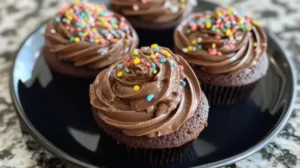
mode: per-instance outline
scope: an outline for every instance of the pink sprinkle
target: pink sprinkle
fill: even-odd
[[[131,58],[130,60],[130,57],[126,57],[125,60],[126,62],[130,62]]]
[[[61,16],[62,15],[69,9],[68,5],[65,4],[61,9],[60,12]]]
[[[74,5],[73,7],[75,10],[79,10],[79,6],[78,5]]]
[[[218,24],[220,24],[221,23],[221,19],[219,17],[216,22]]]
[[[125,23],[124,22],[120,22],[119,27],[122,31],[123,30],[125,26]]]
[[[200,24],[199,26],[201,29],[205,28],[205,25],[204,24]]]
[[[144,63],[144,59],[140,59],[140,62],[143,63]]]
[[[224,24],[222,22],[219,26],[220,29],[223,29],[224,28]]]
[[[216,55],[217,54],[217,50],[215,49],[209,48],[208,51],[209,55]]]
[[[145,4],[149,1],[147,0],[141,0],[142,3]]]
[[[126,62],[125,65],[129,67],[130,66],[130,62]]]
[[[114,38],[110,38],[109,40],[112,44],[113,42],[114,44],[115,40]]]
[[[232,22],[233,21],[235,20],[234,17],[234,16],[230,16],[229,18]]]
[[[134,11],[138,11],[139,10],[139,6],[138,5],[134,5],[133,8]]]
[[[236,29],[234,27],[232,30],[233,35],[235,32],[236,34]]]
[[[157,53],[156,56],[157,59],[160,59],[161,57],[161,55]]]
[[[221,38],[222,37],[218,34],[216,34],[215,37],[215,39],[220,40]]]
[[[197,25],[195,24],[190,24],[191,29],[192,31],[196,31],[197,29]]]
[[[69,26],[65,26],[65,29],[68,30],[71,28]]]
[[[146,62],[148,63],[145,63],[146,68],[147,67],[150,67],[150,63]]]
[[[227,22],[229,18],[227,16],[225,19],[224,17],[224,22]]]
[[[181,65],[178,65],[178,67],[179,71],[183,71],[184,69],[185,68]]]
[[[261,45],[263,46],[261,47],[267,47],[267,43],[265,42],[264,41]]]
[[[236,48],[234,44],[229,44],[229,47],[233,50]]]
[[[76,29],[79,33],[82,29],[78,27],[78,28]]]
[[[96,22],[94,23],[98,26],[101,26],[101,23],[100,22]]]
[[[246,20],[250,19],[249,15],[246,15],[245,18]]]
[[[222,54],[219,50],[217,53],[218,56],[222,56]]]
[[[104,45],[105,44],[105,40],[103,39],[101,39],[100,42],[100,44]]]
[[[198,39],[197,37],[197,42],[200,43],[201,43],[203,39],[200,37]]]

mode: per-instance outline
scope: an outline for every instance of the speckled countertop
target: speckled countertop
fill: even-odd
[[[12,103],[8,88],[9,74],[13,58],[17,49],[26,36],[44,21],[55,13],[65,1],[61,0],[0,0],[0,168],[25,168],[48,167],[74,167],[54,157],[47,152],[40,146],[28,135],[23,135],[20,129],[18,120],[14,109]],[[283,46],[287,48],[292,56],[298,70],[300,70],[300,0],[210,0],[225,6],[233,6],[247,13],[260,20],[260,24],[270,31],[276,34],[282,41]],[[297,89],[298,93],[297,102],[292,116],[285,128],[269,145],[259,152],[243,160],[236,163],[234,167],[251,168],[264,168],[268,167],[285,168],[300,167],[300,163],[299,159],[300,153],[300,88],[298,85]]]

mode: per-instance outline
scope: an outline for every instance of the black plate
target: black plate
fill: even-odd
[[[120,167],[124,165],[131,167],[148,167],[129,160],[117,144],[107,136],[100,134],[93,119],[89,104],[88,89],[91,80],[86,80],[70,78],[53,73],[48,67],[40,54],[44,41],[43,35],[44,25],[30,35],[21,47],[16,57],[12,73],[11,91],[14,103],[24,128],[39,142],[54,155],[81,166],[90,167]],[[221,166],[233,163],[250,155],[259,150],[269,142],[282,128],[287,121],[291,113],[295,98],[295,74],[293,66],[289,58],[273,36],[268,35],[269,44],[268,53],[270,60],[270,67],[267,76],[262,79],[249,98],[239,104],[227,107],[214,107],[210,109],[209,126],[193,144],[193,147],[184,158],[164,167],[196,167],[200,168]],[[141,45],[148,45],[155,42],[172,48],[172,30],[161,33],[157,33],[144,30],[138,30],[141,40]],[[196,10],[213,9],[216,5],[202,1]]]

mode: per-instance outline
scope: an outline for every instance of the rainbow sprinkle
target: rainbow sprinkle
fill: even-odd
[[[185,33],[190,34],[199,30],[203,30],[212,32],[213,38],[217,40],[221,40],[223,38],[235,39],[235,34],[239,31],[251,31],[253,27],[257,25],[257,21],[252,19],[248,16],[240,13],[230,6],[229,8],[218,8],[213,12],[209,11],[195,15],[193,19],[185,26]],[[202,37],[197,37],[190,41],[190,45],[185,48],[182,48],[182,52],[186,53],[190,52],[194,52],[198,50],[206,50],[209,55],[214,55],[221,56],[222,54],[218,49],[217,43],[212,43],[211,46],[203,45],[203,41]],[[228,40],[230,49],[235,50],[236,48],[235,44],[229,42],[232,40]],[[253,47],[256,48],[258,44],[254,41]],[[265,44],[261,44],[262,46]]]
[[[132,76],[133,74],[137,75],[141,75],[140,77],[143,77],[139,71],[141,69],[145,70],[145,69],[149,72],[146,74],[153,76],[153,77],[159,74],[159,72],[163,65],[164,66],[168,66],[165,64],[169,64],[172,69],[172,71],[174,70],[178,72],[182,72],[185,68],[181,65],[178,65],[177,63],[172,56],[172,52],[167,49],[160,47],[156,44],[154,44],[150,47],[143,47],[140,49],[136,49],[131,53],[127,56],[124,57],[122,63],[117,64],[115,68],[115,72],[116,77],[120,78],[120,80],[127,80],[126,76]],[[133,92],[137,92],[141,90],[141,86],[137,84],[132,86]],[[154,98],[154,94],[150,94],[145,98],[150,102]],[[180,81],[179,85],[185,87],[188,83],[184,80],[180,80]]]
[[[74,0],[73,4],[69,6],[65,6],[59,11],[59,16],[54,19],[55,22],[63,24],[64,28],[72,34],[72,37],[69,38],[70,43],[78,43],[82,41],[86,41],[93,44],[97,44],[103,46],[110,45],[116,43],[122,39],[125,44],[129,44],[132,40],[133,42],[133,37],[131,33],[130,27],[125,19],[125,18],[118,16],[109,10],[108,10],[106,6],[97,4],[92,4],[85,0]]]

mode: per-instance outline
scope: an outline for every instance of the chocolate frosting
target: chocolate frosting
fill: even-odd
[[[228,73],[238,73],[246,69],[254,66],[262,57],[266,51],[266,37],[264,32],[257,24],[255,20],[253,20],[248,16],[243,16],[232,8],[225,9],[223,8],[217,8],[214,12],[208,13],[199,13],[192,15],[185,21],[177,27],[174,34],[175,46],[175,50],[183,55],[190,64],[200,65],[202,71],[203,71],[215,74]]]
[[[130,0],[126,1],[122,0],[111,0],[111,6],[116,10],[122,14],[130,18],[139,18],[139,19],[144,21],[148,21],[152,23],[163,23],[176,20],[183,16],[184,13],[186,8],[191,0]]]
[[[73,5],[63,7],[56,18],[50,20],[47,25],[45,34],[46,40],[46,46],[49,50],[51,52],[55,53],[59,60],[69,62],[73,64],[77,67],[87,67],[93,69],[99,69],[110,65],[119,59],[124,55],[132,51],[138,44],[138,38],[136,32],[125,18],[106,9],[106,7],[102,5],[91,4],[86,2],[74,1]]]
[[[188,63],[181,57],[172,53],[169,49],[152,45],[152,48],[146,47],[134,50],[132,55],[125,58],[123,62],[116,63],[100,73],[96,78],[94,82],[90,87],[90,102],[93,108],[98,112],[98,116],[106,123],[111,126],[120,129],[126,136],[139,136],[156,137],[172,133],[179,129],[189,118],[193,116],[198,106],[201,99],[200,95],[201,91],[198,80]]]

